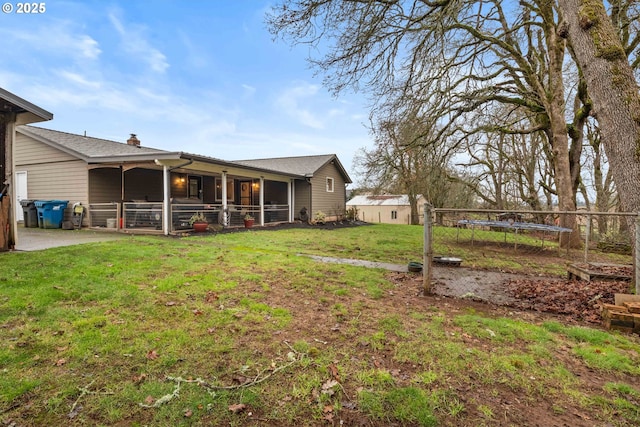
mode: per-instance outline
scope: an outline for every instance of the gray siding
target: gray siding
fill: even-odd
[[[312,209],[310,197],[311,187],[306,181],[300,180],[295,180],[294,185],[294,218],[299,219],[299,213],[302,208],[306,207],[310,215]]]
[[[120,168],[112,167],[114,168],[101,168],[93,169],[89,171],[90,180],[89,185],[89,191],[90,203],[100,203],[121,202],[122,195],[121,192],[121,184],[122,174]]]
[[[69,200],[69,205],[65,213],[65,220],[71,216],[71,205],[76,202],[80,202],[86,206],[89,202],[88,191],[88,170],[85,162],[21,134],[17,132],[14,148],[15,172],[27,171],[27,191],[29,199],[42,200]]]
[[[335,166],[330,163],[324,166],[314,173],[314,176],[311,181],[313,196],[312,205],[313,212],[310,212],[310,217],[313,218],[316,212],[321,211],[326,214],[327,219],[335,219],[338,214],[344,214],[346,202],[345,189],[345,183],[344,179]],[[333,192],[327,192],[327,177],[333,178],[334,186]]]

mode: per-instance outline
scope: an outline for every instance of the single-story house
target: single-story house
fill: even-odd
[[[408,195],[356,195],[346,203],[347,209],[357,208],[357,216],[359,220],[370,222],[396,224],[411,224],[411,210]],[[423,213],[425,200],[422,196],[418,196],[418,212],[420,225],[423,223]]]
[[[312,212],[322,211],[330,217],[344,213],[346,198],[346,185],[352,181],[335,154],[279,158],[232,161],[178,151],[167,151],[143,146],[134,133],[125,143],[30,126],[20,126],[16,129],[15,160],[15,174],[26,199],[70,201],[65,213],[66,220],[76,215],[73,205],[80,203],[86,210],[85,225],[93,227],[114,227],[118,229],[169,233],[191,228],[188,219],[196,212],[203,212],[209,222],[230,226],[242,225],[245,214],[253,216],[257,224],[292,222],[305,210],[312,219]]]
[[[6,251],[15,247],[17,231],[16,229],[15,206],[16,195],[13,170],[14,160],[14,143],[16,126],[21,125],[51,120],[54,116],[49,112],[5,90],[0,87],[0,251]]]

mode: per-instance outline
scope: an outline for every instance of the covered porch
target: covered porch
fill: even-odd
[[[88,223],[91,228],[107,228],[128,231],[170,234],[191,230],[190,218],[196,213],[202,213],[210,225],[225,227],[243,227],[245,215],[253,217],[257,226],[293,221],[295,215],[293,210],[296,181],[305,182],[298,177],[256,168],[245,168],[232,163],[206,157],[190,156],[180,153],[180,158],[158,159],[146,162],[89,165],[89,192]]]

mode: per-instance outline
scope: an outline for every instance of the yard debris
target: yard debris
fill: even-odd
[[[286,341],[284,342],[291,350],[288,354],[289,362],[279,366],[273,361],[269,367],[258,372],[256,376],[251,379],[245,379],[242,383],[233,385],[214,385],[198,377],[194,379],[178,377],[166,376],[165,379],[176,384],[172,393],[170,393],[150,403],[147,398],[144,403],[139,403],[139,406],[146,408],[156,408],[166,403],[179,396],[179,393],[182,383],[190,384],[193,383],[205,388],[210,395],[216,397],[216,391],[227,390],[235,390],[250,387],[261,383],[277,373],[284,370],[301,361],[307,356],[306,353],[301,353],[295,350]]]
[[[578,321],[593,323],[600,323],[602,319],[600,312],[600,307],[602,303],[614,304],[614,293],[623,293],[628,292],[629,285],[628,281],[593,281],[589,282],[578,280],[521,279],[508,281],[505,285],[507,292],[517,299],[509,305],[521,309],[552,313],[569,316]]]
[[[211,291],[207,291],[205,298],[205,302],[208,303],[213,303],[219,299],[219,297],[215,292]]]
[[[91,381],[89,384],[83,387],[78,387],[81,393],[75,401],[72,406],[70,411],[67,416],[71,419],[75,418],[79,413],[82,408],[82,405],[79,405],[80,400],[86,395],[99,395],[97,394],[106,395],[112,395],[116,393],[105,391],[91,391],[90,388],[93,385],[94,381]]]
[[[235,414],[239,413],[243,411],[247,408],[245,404],[231,404],[233,405],[229,405],[228,410]]]

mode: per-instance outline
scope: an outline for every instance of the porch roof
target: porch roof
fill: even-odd
[[[16,114],[16,123],[20,125],[21,124],[32,123],[50,120],[53,118],[53,114],[18,96],[0,87],[0,112],[5,113],[10,112]]]

